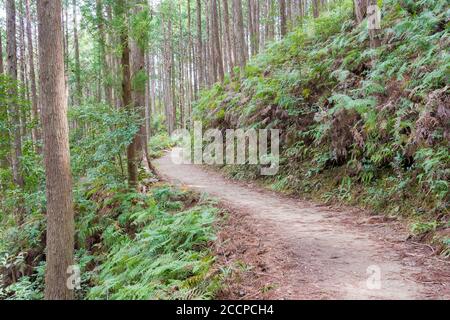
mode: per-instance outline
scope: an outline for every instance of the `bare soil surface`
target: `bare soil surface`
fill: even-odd
[[[220,230],[216,251],[222,263],[232,270],[241,269],[220,298],[249,299],[450,299],[450,263],[435,257],[432,247],[406,240],[408,236],[402,224],[379,216],[371,216],[366,212],[350,208],[336,208],[293,199],[258,187],[226,179],[221,174],[200,166],[174,164],[169,154],[153,162],[160,176],[174,184],[207,194],[217,199],[230,212],[228,221]]]

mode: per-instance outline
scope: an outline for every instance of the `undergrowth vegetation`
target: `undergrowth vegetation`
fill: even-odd
[[[221,284],[220,274],[213,270],[214,257],[210,247],[215,238],[214,224],[217,217],[217,210],[214,204],[192,193],[176,189],[161,183],[144,170],[140,172],[143,181],[150,181],[144,186],[145,192],[130,191],[126,184],[126,166],[124,151],[139,128],[138,117],[128,111],[113,109],[101,104],[88,104],[71,110],[70,119],[78,126],[71,131],[76,233],[75,252],[77,268],[81,277],[77,294],[77,299],[208,299],[214,297]],[[27,189],[22,191],[12,186],[4,187],[0,196],[0,299],[43,299],[45,268],[45,212],[46,202],[42,161],[31,146],[25,145],[23,159]],[[151,140],[149,156],[157,156],[172,145],[172,140],[161,131],[155,132]],[[25,202],[26,212],[20,212],[17,203]],[[153,128],[162,127],[157,122]]]
[[[383,38],[380,48],[370,48],[366,22],[357,26],[352,19],[352,1],[339,1],[331,11],[293,31],[281,41],[272,43],[265,51],[254,58],[243,71],[208,90],[204,91],[195,108],[197,118],[202,120],[205,126],[225,128],[277,128],[282,130],[281,167],[277,176],[264,179],[275,189],[310,196],[328,202],[342,202],[361,205],[392,216],[404,216],[411,220],[411,230],[415,235],[423,237],[431,231],[438,235],[443,254],[449,255],[448,245],[449,157],[448,147],[450,111],[448,79],[450,63],[449,12],[448,2],[444,0],[397,1],[387,0],[383,2],[382,20]],[[260,179],[258,166],[225,166],[229,175],[241,179]]]
[[[154,189],[152,196],[146,196],[135,199],[136,195],[128,195],[128,202],[132,199],[137,200],[143,204],[133,206],[133,210],[128,210],[117,219],[123,228],[122,230],[115,225],[108,226],[103,233],[104,243],[109,247],[105,260],[98,269],[99,273],[93,280],[95,285],[89,292],[88,298],[99,299],[203,299],[212,298],[219,287],[219,280],[211,270],[214,258],[209,249],[208,244],[215,239],[214,232],[212,225],[215,219],[216,209],[205,203],[184,210],[184,202],[179,200],[187,195],[167,187]],[[133,230],[132,237],[126,233],[127,226]]]

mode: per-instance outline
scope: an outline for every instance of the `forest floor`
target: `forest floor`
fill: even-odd
[[[441,260],[435,256],[432,247],[409,240],[404,224],[354,208],[344,207],[330,207],[288,197],[251,184],[228,180],[219,173],[204,166],[174,164],[169,153],[154,162],[159,175],[176,185],[207,194],[217,199],[230,213],[226,223],[219,230],[216,250],[219,261],[224,265],[239,264],[243,272],[227,284],[228,288],[219,298],[246,299],[450,299],[450,262]]]

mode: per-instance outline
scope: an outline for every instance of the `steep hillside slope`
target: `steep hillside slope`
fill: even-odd
[[[382,20],[383,40],[380,48],[370,49],[366,22],[357,26],[352,18],[351,1],[336,8],[315,21],[310,21],[290,34],[283,40],[272,44],[240,73],[204,92],[195,109],[206,126],[224,128],[282,128],[281,167],[278,176],[265,179],[274,189],[288,191],[305,196],[309,195],[324,201],[335,201],[356,204],[395,216],[403,215],[412,220],[412,232],[417,236],[438,235],[443,254],[448,254],[448,200],[449,160],[450,98],[448,90],[450,59],[449,19],[450,13],[447,1],[401,1],[385,0],[383,4]],[[260,179],[258,166],[229,166],[224,169],[234,178],[249,179]]]

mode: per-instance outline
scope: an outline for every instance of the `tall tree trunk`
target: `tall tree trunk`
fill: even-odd
[[[212,0],[212,27],[213,41],[214,63],[216,66],[216,74],[217,76],[215,80],[223,81],[224,77],[224,72],[222,54],[221,46],[220,42],[219,25],[219,20],[218,11],[217,0]]]
[[[227,47],[229,66],[231,72],[232,72],[235,65],[235,59],[233,47],[233,41],[232,43],[233,36],[230,27],[230,22],[229,9],[228,0],[223,0],[224,12],[223,18],[224,20],[225,34]]]
[[[128,29],[128,23],[127,0],[121,0],[116,3],[117,14],[122,20],[123,26],[120,36],[122,51],[121,63],[122,67],[122,102],[124,108],[132,108],[133,106],[131,77],[130,52]],[[136,145],[137,141],[135,136],[132,143],[127,148],[128,185],[130,189],[136,189],[138,184],[138,165],[136,161],[137,155]]]
[[[4,74],[4,70],[3,57],[3,50],[2,37],[1,28],[0,30],[0,74]]]
[[[286,35],[287,31],[286,10],[286,0],[279,0],[280,18],[280,32],[282,37],[284,37]]]
[[[63,19],[64,39],[64,51],[66,78],[67,78],[68,67],[69,59],[69,20],[68,5],[66,4],[67,5],[62,4],[63,8],[62,9]]]
[[[247,59],[247,53],[246,55],[247,48],[245,40],[244,23],[242,9],[242,0],[233,0],[233,6],[235,22],[235,48],[236,52],[235,53],[236,61],[239,67],[243,68],[245,66]]]
[[[27,73],[26,56],[25,31],[24,12],[23,0],[19,0],[19,47],[20,57],[19,62],[21,90],[21,97],[24,101],[28,101],[29,99],[28,78]],[[21,137],[27,137],[27,125],[29,114],[27,108],[22,108],[20,113],[21,119]]]
[[[9,149],[9,134],[5,127],[5,129],[0,128],[0,145],[1,149]],[[2,34],[0,28],[0,75],[4,75],[3,53]],[[7,169],[9,164],[8,161],[8,152],[5,152],[0,154],[0,168],[5,169]],[[8,116],[7,107],[6,105],[0,105],[0,118],[5,119],[7,119]],[[1,183],[0,187],[2,187]]]
[[[67,0],[62,3],[62,22],[64,31],[63,35],[64,39],[63,40],[64,50],[65,72],[65,81],[66,93],[68,100],[69,98],[69,7],[68,9],[69,4]],[[74,99],[73,95],[70,96],[71,101],[72,105],[74,103]],[[36,37],[37,39],[37,34]]]
[[[198,47],[197,60],[197,64],[199,71],[199,87],[202,88],[205,84],[205,74],[204,63],[202,58],[203,50],[202,29],[202,9],[201,0],[197,0],[197,43]]]
[[[44,160],[46,175],[47,203],[47,232],[45,298],[50,300],[73,299],[75,294],[68,286],[69,267],[73,265],[74,235],[74,216],[72,194],[72,185],[69,150],[67,112],[67,102],[65,89],[62,24],[61,19],[61,0],[39,0],[37,4],[39,25],[39,42],[40,82],[44,139]]]
[[[190,112],[196,85],[196,78],[193,70],[193,66],[194,48],[192,38],[192,21],[191,8],[191,4],[190,0],[187,0],[188,16],[188,51],[189,49],[188,57],[188,71],[187,69],[188,80],[187,85],[188,83],[188,108],[187,110],[188,116],[187,120],[189,121],[191,112]]]
[[[206,32],[207,42],[205,46],[206,48],[206,55],[205,61],[207,61],[206,65],[207,67],[207,84],[210,86],[215,82],[216,78],[216,66],[214,62],[213,42],[212,29],[212,18],[210,14],[206,14]],[[212,0],[208,0],[210,1],[206,1],[206,12],[210,13],[212,10],[211,5]]]
[[[266,0],[266,10],[265,37],[265,42],[273,41],[275,36],[274,15],[274,9],[273,0]]]
[[[253,17],[254,13],[253,4],[253,0],[247,0],[247,11],[248,15],[247,19],[248,29],[248,35],[250,51],[251,56],[255,55],[254,54],[254,39],[255,41],[254,34],[254,28],[253,24],[254,20]]]
[[[286,0],[286,17],[288,30],[291,30],[293,22],[292,7],[292,0]]]
[[[117,63],[118,57],[114,54],[111,53],[107,55],[108,61],[109,74],[111,78],[110,81],[113,81],[113,79],[117,79],[117,74],[121,74],[117,67]],[[119,90],[114,86],[110,83],[111,91],[111,99],[112,97],[111,105],[117,107],[115,108],[120,108],[121,102]],[[117,38],[114,32],[113,28],[108,28],[107,37],[107,42],[110,46],[114,46],[117,42]],[[106,13],[108,24],[110,27],[113,22],[113,12],[111,3],[106,4]]]
[[[169,42],[168,40],[169,48],[169,70],[168,74],[169,76],[169,80],[168,87],[169,85],[170,107],[171,125],[172,129],[171,134],[177,127],[177,117],[176,108],[177,102],[176,98],[175,71],[175,63],[173,33],[173,29],[172,20],[169,15],[168,24],[168,36]]]
[[[257,54],[259,49],[259,13],[259,9],[258,0],[248,0],[248,15],[249,33],[250,43],[251,55],[253,56]]]
[[[17,55],[16,32],[16,9],[14,0],[6,0],[7,36],[7,73],[13,81],[17,81]],[[12,104],[10,107],[13,124],[13,137],[14,135],[13,143],[12,162],[13,178],[16,185],[22,188],[24,187],[24,180],[22,174],[21,158],[22,156],[22,146],[20,126],[20,107],[16,104]],[[14,87],[10,93],[13,96],[17,94],[17,89],[14,84]]]
[[[156,85],[156,74],[155,57],[152,53],[150,56],[149,54],[150,62],[149,60],[150,86],[150,102],[149,130],[149,135],[153,134],[152,133],[151,120],[153,115],[156,111],[156,90],[157,92]]]
[[[108,104],[113,105],[112,87],[110,83],[110,74],[107,56],[106,49],[105,21],[103,13],[103,4],[102,0],[96,0],[96,12],[97,24],[99,35],[100,52],[102,65],[102,74],[104,86],[105,97]]]
[[[35,124],[33,131],[33,136],[37,144],[39,144],[41,139],[40,128],[40,124],[38,108],[38,101],[36,84],[36,80],[34,62],[33,40],[32,33],[31,15],[30,8],[30,0],[25,0],[27,25],[26,27],[28,43],[29,65],[29,79],[31,86],[31,92],[32,112],[33,120]]]
[[[260,1],[258,0],[252,0],[254,1],[254,5],[253,6],[254,10],[253,19],[254,19],[253,23],[254,31],[253,31],[255,39],[254,38],[255,53],[253,54],[258,54],[260,47],[261,40],[260,39],[261,34],[260,31]]]
[[[139,43],[138,39],[131,39],[130,43],[131,61],[131,83],[133,84],[132,91],[132,103],[134,111],[138,113],[143,120],[145,117],[145,93],[146,81],[141,79],[145,79],[145,54],[143,44]],[[143,159],[144,149],[147,143],[145,127],[145,124],[143,124],[133,139],[132,143],[128,147],[128,153],[133,157],[128,159],[129,170],[137,173],[139,166]],[[137,5],[133,10],[133,14],[136,15],[142,12],[142,3],[140,0]],[[134,180],[129,180],[130,187],[135,188],[138,186],[137,174]]]
[[[152,103],[150,96],[151,96],[150,88],[151,84],[150,60],[150,53],[146,53],[148,54],[145,54],[145,71],[148,82],[145,87],[145,131],[146,139],[145,143],[149,143],[148,142],[150,135],[150,122]]]
[[[319,0],[312,0],[313,8],[313,16],[314,18],[318,18],[319,16]]]
[[[184,68],[185,55],[178,55],[178,98],[179,96],[178,102],[180,114],[180,124],[181,128],[185,128],[185,95],[186,89]],[[177,52],[185,52],[186,50],[185,46],[182,14],[181,1],[178,3],[179,29],[179,35],[178,48]]]
[[[81,74],[80,54],[79,43],[78,31],[77,20],[77,9],[76,0],[72,0],[73,12],[73,27],[74,41],[75,63],[75,67],[76,89],[76,93],[77,103],[81,103],[82,97]]]

